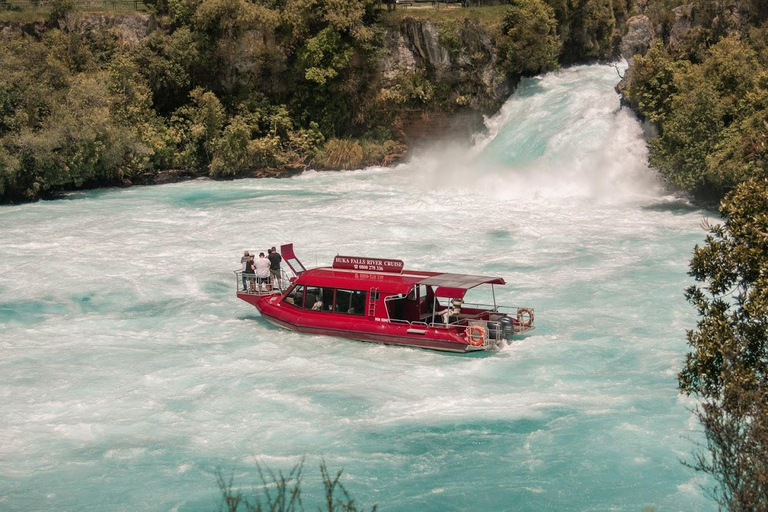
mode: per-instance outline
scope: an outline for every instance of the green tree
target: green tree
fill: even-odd
[[[628,69],[622,94],[634,105],[640,115],[655,123],[663,123],[672,109],[672,98],[678,91],[674,78],[676,74],[685,72],[691,65],[688,61],[675,61],[664,48],[662,44],[658,43],[644,56],[634,56],[633,65]]]
[[[0,145],[0,198],[7,197],[17,188],[17,178],[20,168],[20,164],[17,158],[9,153],[9,151],[2,145]]]
[[[304,78],[320,86],[324,86],[339,75],[340,71],[344,69],[348,64],[353,52],[351,45],[343,42],[339,33],[328,27],[306,41],[303,50],[299,55],[300,62],[304,70]]]
[[[147,84],[151,87],[152,91],[153,104],[160,113],[167,114],[182,105],[188,97],[192,84],[192,73],[203,64],[201,57],[200,44],[199,38],[187,27],[182,27],[169,35],[161,31],[152,32],[133,53],[133,57],[141,73],[145,76]]]
[[[190,94],[191,103],[176,110],[171,119],[171,135],[179,149],[175,164],[179,167],[187,169],[208,169],[218,142],[221,132],[226,122],[226,114],[223,106],[214,93],[196,87]]]
[[[557,68],[557,58],[561,49],[561,42],[557,34],[557,24],[553,9],[542,0],[512,0],[511,4],[504,16],[502,23],[502,35],[499,42],[499,57],[503,68],[510,75],[528,75]]]
[[[707,158],[717,143],[724,126],[723,120],[724,112],[719,94],[700,68],[694,68],[676,75],[675,81],[677,89],[686,85],[686,89],[676,94],[673,99],[673,107],[664,122],[662,136],[651,141],[651,152],[650,161],[670,183],[679,189],[693,191],[712,184],[707,181]]]
[[[562,50],[559,54],[560,63],[569,64],[588,60],[609,59],[614,55],[614,30],[616,23],[614,11],[622,11],[617,0],[546,0],[547,4],[551,6],[557,21],[559,36],[563,46]],[[653,3],[649,2],[648,9],[653,8]]]
[[[762,141],[762,123],[768,103],[768,71],[762,67],[757,53],[746,43],[735,37],[726,37],[705,51],[705,61],[695,64],[685,61],[676,61],[659,47],[654,48],[646,57],[637,57],[623,93],[649,119],[660,124],[661,136],[651,141],[650,161],[670,184],[679,189],[721,196],[742,180],[766,172]]]
[[[732,510],[765,510],[768,505],[768,402],[768,180],[763,178],[745,181],[723,199],[720,210],[725,220],[724,224],[711,227],[704,245],[695,249],[690,272],[698,283],[687,290],[687,298],[697,309],[700,319],[695,330],[688,331],[688,342],[691,348],[679,377],[680,388],[683,392],[697,396],[702,402],[697,414],[705,431],[708,453],[699,453],[692,467],[712,475],[718,484],[711,493],[723,507]]]
[[[48,18],[50,22],[57,22],[64,19],[76,10],[77,5],[75,0],[52,0],[50,4],[50,10]]]

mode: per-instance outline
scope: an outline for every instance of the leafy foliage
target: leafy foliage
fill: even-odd
[[[615,12],[622,12],[619,1],[607,0],[545,0],[552,8],[557,21],[558,32],[563,48],[559,61],[565,64],[570,64],[587,60],[608,59],[614,57],[614,31],[616,23]]]
[[[720,211],[726,220],[723,225],[711,226],[704,247],[696,247],[691,264],[691,275],[700,283],[687,291],[688,300],[697,308],[700,318],[696,329],[688,332],[688,341],[692,349],[679,376],[681,390],[699,397],[704,401],[696,414],[705,430],[707,453],[698,453],[692,466],[713,476],[718,485],[710,492],[721,506],[730,510],[764,510],[768,493],[768,180],[753,179],[742,183],[722,201]]]
[[[513,0],[503,19],[502,28],[502,35],[499,45],[499,57],[505,70],[510,74],[534,74],[542,71],[557,68],[557,59],[561,49],[561,42],[556,33],[557,24],[553,9],[542,0]]]
[[[768,409],[765,405],[766,393],[762,392],[744,392],[743,395],[751,405],[751,409],[741,414],[732,414],[724,409],[720,404],[710,401],[703,404],[696,414],[705,432],[707,452],[698,452],[690,466],[715,477],[717,484],[707,490],[710,495],[724,510],[765,510],[767,505],[768,485]]]
[[[768,105],[768,68],[758,52],[746,41],[733,35],[722,39],[701,53],[703,60],[698,63],[678,59],[659,44],[644,57],[636,57],[623,93],[635,105],[641,114],[660,126],[661,136],[651,141],[651,163],[657,167],[670,184],[679,189],[719,196],[751,177],[766,176],[765,122]]]
[[[161,27],[136,41],[120,40],[117,27],[88,28],[70,0],[56,0],[50,10],[52,19],[40,37],[3,34],[0,43],[0,201],[33,200],[73,188],[148,182],[161,171],[175,170],[224,178],[269,173],[281,168],[302,168],[310,163],[334,168],[389,162],[403,155],[405,146],[390,135],[405,136],[402,117],[432,110],[458,111],[465,109],[489,113],[499,106],[500,97],[522,75],[555,68],[565,42],[573,46],[580,32],[579,56],[604,55],[604,32],[615,24],[608,0],[514,0],[509,7],[425,10],[419,14],[440,18],[439,39],[452,56],[450,76],[422,64],[395,77],[383,77],[380,66],[385,44],[382,13],[376,0],[149,0]],[[722,145],[722,155],[745,150],[741,145]],[[390,20],[407,21],[392,11]],[[490,72],[501,66],[507,74]],[[616,7],[617,16],[627,9]]]
[[[0,46],[0,146],[0,194],[3,200],[27,200],[79,186],[125,183],[172,167],[219,176],[235,176],[268,168],[305,165],[330,134],[364,132],[375,117],[364,113],[375,101],[373,52],[374,1],[368,0],[158,0],[152,3],[170,26],[168,30],[157,30],[133,46],[120,43],[109,29],[90,30],[48,29],[40,41],[29,37],[2,37]],[[63,0],[51,11],[57,20],[69,15],[71,4]],[[346,101],[351,94],[364,101]]]
[[[0,172],[4,197],[14,199],[33,199],[49,191],[98,183],[119,183],[152,168],[156,154],[162,154],[164,125],[151,107],[149,89],[130,58],[116,54],[108,66],[100,66],[94,50],[99,48],[98,39],[71,37],[54,30],[41,41],[27,39],[6,41],[0,47],[0,61],[6,72],[0,78],[0,137],[0,144],[3,163]]]
[[[680,376],[681,387],[684,391],[708,398],[723,399],[728,409],[739,410],[739,393],[743,390],[753,390],[768,384],[768,184],[764,179],[745,181],[723,200],[720,211],[726,219],[725,224],[712,227],[704,247],[696,247],[691,265],[691,275],[705,287],[695,286],[688,290],[687,297],[696,307],[702,319],[697,330],[689,332],[688,341],[695,350],[688,358],[685,368]]]

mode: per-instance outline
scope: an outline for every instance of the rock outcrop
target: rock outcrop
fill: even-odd
[[[409,144],[417,144],[422,140],[438,139],[440,134],[452,136],[468,137],[483,126],[482,115],[496,110],[510,95],[514,86],[497,66],[497,56],[493,38],[486,28],[471,20],[467,20],[443,25],[430,21],[407,17],[385,33],[385,50],[379,64],[379,73],[383,90],[396,87],[399,81],[411,74],[418,73],[443,91],[431,107],[407,108],[398,113],[396,125]]]
[[[390,84],[401,74],[414,72],[420,67],[427,67],[440,77],[450,70],[451,61],[449,53],[439,42],[439,34],[437,26],[434,22],[405,18],[397,28],[388,30],[385,35],[385,55],[381,62],[382,77]]]
[[[437,81],[454,85],[469,81],[475,81],[482,85],[484,90],[479,92],[487,96],[479,101],[504,101],[512,91],[512,86],[496,66],[496,52],[493,39],[487,31],[475,23],[468,21],[459,25],[452,34],[440,34],[440,27],[432,21],[405,18],[397,28],[389,30],[385,36],[385,49],[384,56],[380,62],[380,71],[385,88],[392,86],[400,76],[422,69]],[[451,46],[444,41],[451,41],[455,44]]]
[[[22,22],[10,21],[0,22],[0,35],[16,36],[27,35],[38,39],[42,37],[45,32],[53,28],[82,33],[104,29],[112,30],[123,43],[136,44],[158,29],[157,19],[150,13],[136,13],[114,14],[98,13],[75,13],[69,14],[62,20],[55,22],[40,20],[29,22]]]
[[[628,29],[626,34],[622,39],[620,49],[622,57],[630,62],[635,55],[645,55],[649,49],[655,34],[654,28],[649,18],[644,15],[638,15],[627,20],[627,25]]]
[[[62,29],[79,32],[93,31],[105,28],[113,30],[121,41],[130,44],[136,44],[158,28],[158,22],[152,14],[144,13],[111,14],[94,13],[69,15],[59,23]]]
[[[36,38],[40,38],[44,32],[50,29],[51,23],[41,20],[36,21],[30,22],[4,21],[0,22],[0,36],[13,37],[24,35],[32,36]]]
[[[674,21],[670,28],[669,39],[669,45],[673,48],[677,47],[685,38],[688,34],[697,24],[695,6],[691,4],[687,4],[673,9]]]

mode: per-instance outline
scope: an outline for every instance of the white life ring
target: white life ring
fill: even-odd
[[[519,308],[517,311],[517,320],[519,324],[523,327],[529,327],[533,325],[534,319],[534,313],[532,309],[528,308]]]

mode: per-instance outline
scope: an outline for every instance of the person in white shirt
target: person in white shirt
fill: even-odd
[[[270,267],[271,263],[265,256],[265,255],[262,251],[259,255],[259,259],[255,261],[256,274],[259,292],[261,292],[262,284],[264,284],[267,291],[272,290],[268,283],[270,275]]]

